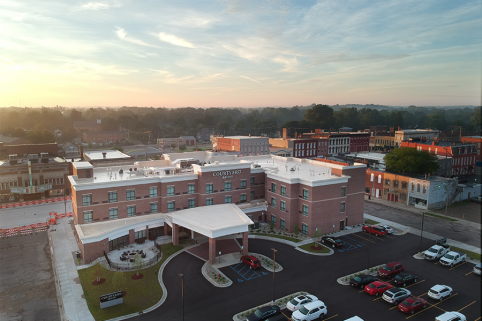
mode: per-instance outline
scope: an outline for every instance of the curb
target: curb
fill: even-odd
[[[298,242],[298,243],[283,239],[279,238],[266,236],[262,235],[254,235],[250,234],[252,235],[248,235],[248,238],[260,239],[273,241],[287,244],[295,247],[300,243],[303,241]]]
[[[366,274],[374,276],[378,275],[377,274],[377,272],[370,272],[369,270],[365,269],[366,270],[359,271],[349,275],[343,276],[337,279],[337,282],[342,285],[348,285],[350,284],[349,281],[344,281],[343,279],[347,278],[351,279],[355,274]],[[385,264],[381,264],[371,268],[369,269],[373,269],[373,268],[377,270]]]
[[[320,243],[320,245],[326,248],[331,252],[327,253],[320,253],[312,252],[302,249],[298,247],[295,247],[295,249],[306,254],[317,256],[326,256],[334,254],[334,250],[328,247],[323,244]]]
[[[264,258],[272,262],[274,261],[270,258],[264,255],[258,253],[248,252],[248,255],[252,255],[256,257]],[[266,269],[267,271],[272,272],[272,266],[267,266],[263,263],[265,262],[261,262],[262,267]],[[283,270],[283,268],[279,263],[275,263],[280,267],[276,269],[275,268],[275,273],[279,272]]]
[[[58,274],[55,255],[54,256],[53,246],[51,238],[50,231],[48,231],[47,234],[48,236],[49,246],[51,250],[51,257],[53,268],[54,282],[55,282],[57,301],[58,303],[61,320],[62,321],[70,321],[70,319],[66,316],[61,293],[62,292],[60,286],[58,278]]]
[[[216,282],[210,277],[207,274],[206,268],[209,263],[207,260],[203,265],[201,271],[203,276],[211,283],[215,286],[217,287],[224,288],[231,286],[233,284],[232,280],[225,275],[218,269],[214,267],[211,267],[218,273],[225,277],[228,281],[228,282],[224,284],[220,284]]]

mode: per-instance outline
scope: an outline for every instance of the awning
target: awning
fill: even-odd
[[[147,227],[150,229],[151,228],[161,227],[163,225],[157,224],[151,224]]]
[[[140,227],[136,227],[135,229],[135,232],[141,231],[146,229],[146,227],[144,226]]]

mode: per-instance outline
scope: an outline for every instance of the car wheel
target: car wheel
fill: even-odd
[[[410,310],[412,311],[409,313],[413,315],[414,314],[414,310]]]
[[[319,317],[320,320],[323,319],[325,315],[322,313]]]
[[[379,294],[377,291],[375,295],[377,298]]]
[[[452,296],[452,292],[450,292],[448,296],[450,296],[448,297]]]
[[[454,266],[453,262],[450,266],[452,268]]]
[[[439,301],[441,302],[443,299],[443,297],[440,297]]]
[[[461,261],[464,262],[466,261],[466,258],[465,258]]]
[[[414,283],[417,283],[417,278],[415,278],[414,281]]]
[[[322,240],[323,245],[325,242],[325,240]]]
[[[364,285],[361,285],[360,288],[363,289],[364,287]]]
[[[377,237],[380,235],[377,233],[374,235]]]
[[[424,310],[426,308],[426,304],[424,304],[423,307]]]
[[[252,266],[249,266],[250,271],[252,268]]]
[[[398,305],[398,301],[394,301],[394,305],[397,306]]]
[[[403,287],[406,287],[406,283],[405,284],[404,282]]]

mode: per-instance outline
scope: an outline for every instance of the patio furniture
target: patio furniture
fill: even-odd
[[[134,259],[132,258],[131,257],[130,262],[134,262]]]
[[[146,254],[144,252],[141,256],[142,258],[146,258]]]

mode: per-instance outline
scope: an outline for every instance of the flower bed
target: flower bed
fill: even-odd
[[[260,260],[262,267],[269,271],[273,272],[273,260],[270,258],[261,254],[257,253],[251,253],[250,251],[249,255],[252,255],[256,257]],[[275,272],[279,272],[283,270],[283,268],[279,263],[275,262]]]
[[[202,269],[202,273],[206,279],[214,285],[220,287],[226,287],[231,285],[232,283],[233,282],[218,269],[214,267],[208,262],[207,262],[203,265]]]
[[[366,274],[376,276],[377,274],[378,269],[379,269],[385,265],[386,264],[382,264],[371,268],[368,270],[363,270],[356,273],[341,277],[337,279],[337,282],[340,284],[345,285],[349,285],[350,284],[349,281],[356,276],[360,275],[361,274]]]

